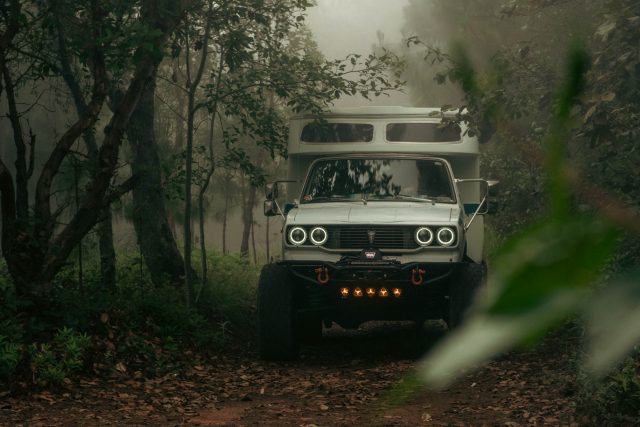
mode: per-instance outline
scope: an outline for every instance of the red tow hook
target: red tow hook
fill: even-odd
[[[424,279],[424,274],[427,272],[423,269],[417,268],[412,269],[412,274],[411,281],[413,285],[420,285],[423,283]]]
[[[329,275],[328,268],[325,266],[317,268],[314,270],[317,274],[317,280],[319,284],[323,285],[329,282]]]

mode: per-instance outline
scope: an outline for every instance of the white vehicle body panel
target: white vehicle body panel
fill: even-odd
[[[387,140],[385,130],[389,124],[406,123],[440,123],[443,116],[440,109],[397,107],[363,107],[331,110],[322,115],[322,119],[330,123],[373,124],[374,128],[372,140],[368,142],[311,143],[300,140],[304,126],[318,119],[312,116],[292,117],[288,144],[289,162],[289,179],[297,181],[289,187],[289,199],[300,199],[303,184],[312,163],[319,158],[364,154],[374,156],[378,155],[427,156],[445,159],[450,166],[455,179],[479,179],[479,146],[476,138],[468,136],[463,124],[460,140],[450,142],[391,142]],[[371,201],[366,204],[360,201],[304,204],[300,204],[288,214],[286,225],[373,224],[450,224],[459,225],[459,218],[467,219],[461,208],[464,203],[470,207],[481,202],[480,184],[457,185],[456,191],[462,202],[458,204],[412,202],[404,200],[391,202]],[[484,227],[482,216],[478,216],[466,232],[466,255],[478,264],[483,261]],[[461,258],[449,249],[440,251],[420,251],[402,256],[401,262],[458,262]],[[318,260],[319,248],[290,248],[284,235],[284,260]],[[322,260],[338,260],[340,255],[323,251]]]

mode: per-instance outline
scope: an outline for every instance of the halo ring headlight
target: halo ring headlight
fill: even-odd
[[[431,229],[427,227],[421,227],[416,230],[414,237],[417,243],[421,246],[428,246],[432,243],[434,239],[434,235]]]
[[[438,230],[437,235],[437,240],[440,245],[447,247],[452,245],[455,241],[455,233],[453,229],[449,227],[443,227]]]
[[[326,229],[322,227],[314,227],[309,234],[309,238],[312,244],[317,245],[315,246],[320,246],[326,243],[328,239],[328,233]]]
[[[307,233],[305,229],[301,227],[294,227],[290,229],[288,235],[288,239],[290,243],[296,246],[301,246],[306,241],[307,237]]]

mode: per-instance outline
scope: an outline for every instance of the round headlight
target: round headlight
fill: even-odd
[[[321,227],[316,227],[311,230],[311,231],[309,235],[310,240],[314,245],[319,246],[320,246],[326,243],[328,239],[328,234],[327,230]]]
[[[454,230],[448,227],[443,227],[438,230],[437,235],[437,239],[439,244],[443,246],[450,246],[454,243],[455,239],[455,234]]]
[[[421,246],[427,246],[431,244],[434,238],[433,232],[428,228],[426,227],[421,227],[416,230],[415,237],[416,242]]]
[[[290,243],[296,246],[300,246],[301,245],[306,241],[307,237],[307,233],[304,228],[298,227],[293,227],[289,232],[288,236],[289,240]]]

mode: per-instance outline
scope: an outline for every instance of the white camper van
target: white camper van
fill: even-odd
[[[320,116],[300,116],[292,118],[288,143],[289,179],[268,185],[264,210],[266,216],[282,216],[282,260],[265,266],[261,274],[258,292],[258,336],[260,356],[266,359],[289,359],[297,356],[300,342],[322,335],[322,324],[337,323],[346,328],[354,328],[367,320],[413,320],[420,323],[429,318],[442,318],[453,328],[460,323],[478,287],[483,283],[486,273],[483,261],[483,214],[488,212],[487,196],[493,183],[479,178],[478,140],[466,134],[464,127],[447,119],[439,109],[392,107],[333,109]],[[289,200],[283,197],[285,181]]]

